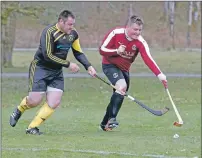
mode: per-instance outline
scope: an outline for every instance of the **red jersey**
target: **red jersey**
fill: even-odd
[[[102,63],[105,64],[113,64],[115,65],[123,71],[129,71],[132,63],[134,62],[136,57],[140,53],[141,56],[146,65],[147,65],[156,76],[161,73],[160,69],[159,68],[153,59],[150,53],[149,48],[147,43],[143,38],[142,36],[139,36],[138,39],[133,40],[128,37],[127,36],[125,32],[125,27],[118,27],[120,28],[116,28],[111,31],[105,36],[99,49],[100,53],[103,57],[102,58]],[[117,50],[120,45],[126,45],[125,52],[120,55],[117,54]]]

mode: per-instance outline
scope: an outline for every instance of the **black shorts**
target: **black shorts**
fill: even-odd
[[[29,92],[44,92],[46,91],[48,86],[51,87],[55,88],[60,89],[63,91],[64,91],[64,80],[63,73],[62,69],[56,70],[50,69],[42,66],[38,66],[37,64],[37,60],[33,60],[30,65],[29,70]]]
[[[119,68],[112,64],[102,64],[102,68],[104,73],[107,77],[110,82],[114,85],[115,85],[117,81],[121,79],[125,79],[127,86],[127,90],[125,91],[128,91],[130,85],[130,81],[129,72],[126,72],[119,69]]]

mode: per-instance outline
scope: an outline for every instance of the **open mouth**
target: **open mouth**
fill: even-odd
[[[133,35],[134,40],[135,39],[138,38],[139,35]]]

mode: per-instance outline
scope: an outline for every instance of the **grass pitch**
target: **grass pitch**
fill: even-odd
[[[151,49],[151,54],[156,62],[157,64],[164,73],[201,73],[201,53],[199,52],[189,52],[183,51],[185,52],[175,51],[163,51]],[[28,68],[30,63],[33,59],[34,53],[36,52],[15,52],[14,51],[12,60],[13,62],[14,68],[3,68],[2,71],[5,72],[28,72]],[[100,71],[101,73],[101,55],[96,51],[85,51],[86,56],[99,73]],[[131,67],[131,72],[134,73],[151,72],[148,68],[144,63],[140,55],[140,53]],[[73,57],[72,52],[69,52],[68,59],[69,60],[78,63],[81,69],[80,71],[82,72],[86,72],[82,65]],[[66,72],[70,71],[64,67],[64,71]]]
[[[65,78],[65,91],[61,105],[55,112],[39,129],[46,134],[39,136],[31,136],[25,134],[25,130],[35,115],[40,106],[25,112],[17,124],[15,128],[9,126],[9,117],[15,107],[27,93],[27,88],[28,80],[25,78],[2,78],[2,158],[8,158],[12,157],[19,158],[43,158],[47,157],[60,158],[120,158],[124,157],[137,158],[146,157],[159,158],[186,158],[201,157],[201,78],[174,78],[168,77],[169,90],[178,109],[183,119],[184,123],[183,127],[177,127],[173,126],[173,122],[178,120],[167,95],[162,85],[157,78],[144,78],[138,77],[136,78],[131,78],[131,86],[129,90],[129,94],[135,97],[150,107],[156,109],[160,109],[166,106],[170,107],[170,111],[161,117],[155,116],[140,107],[140,106],[126,98],[117,119],[121,125],[118,128],[110,132],[99,131],[98,126],[103,116],[111,95],[112,89],[97,79],[89,78]],[[190,73],[201,74],[201,54],[196,52],[179,52],[175,51],[169,52],[162,52],[152,51],[154,59],[164,73]],[[4,68],[2,72],[28,72],[28,66],[33,57],[33,53],[14,52],[13,63],[16,68]],[[101,57],[98,52],[86,52],[89,59],[96,69],[101,73]],[[151,72],[144,64],[139,55],[130,72],[136,73],[143,72]],[[173,138],[173,134],[180,134],[178,139]],[[69,59],[74,60],[72,54]],[[82,68],[80,72],[86,72]],[[64,69],[66,73],[69,70]]]
[[[117,118],[120,124],[118,128],[110,132],[99,131],[98,126],[103,116],[111,94],[112,89],[97,79],[89,78],[69,78],[65,79],[65,91],[61,105],[55,112],[39,129],[46,134],[39,136],[31,136],[25,134],[25,130],[34,116],[36,112],[40,107],[26,111],[21,118],[15,128],[9,126],[9,117],[15,107],[27,93],[27,79],[23,78],[2,78],[2,158],[8,158],[12,157],[19,158],[43,158],[47,157],[60,158],[117,158],[128,157],[132,158],[151,157],[160,157],[163,155],[170,158],[191,157],[200,157],[201,153],[201,94],[201,79],[197,78],[169,78],[169,89],[176,105],[184,121],[184,125],[180,127],[173,126],[173,122],[178,120],[167,95],[161,84],[157,78],[132,78],[129,93],[152,108],[157,109],[167,106],[171,109],[168,113],[160,117],[152,115],[137,105],[126,98],[119,114]],[[177,133],[181,136],[177,139],[173,139],[173,135]]]

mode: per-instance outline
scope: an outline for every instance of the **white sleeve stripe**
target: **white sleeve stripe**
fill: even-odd
[[[115,49],[108,49],[102,46],[101,49],[102,51],[107,52],[117,52],[117,50]]]
[[[105,40],[101,47],[101,50],[105,52],[115,52],[118,50],[114,49],[110,49],[106,48],[106,47],[114,36],[116,35],[114,34],[119,34],[124,33],[124,29],[122,28],[120,29],[116,29],[109,34]]]
[[[113,38],[115,34],[114,35],[114,31],[112,31],[105,40],[101,47],[101,50],[105,52],[114,52],[117,50],[115,49],[107,49],[106,47],[112,38]]]
[[[160,70],[160,69],[156,63],[153,59],[150,53],[150,51],[148,45],[145,40],[141,37],[139,39],[140,41],[143,45],[149,58],[150,58],[156,67]]]
[[[156,63],[153,59],[150,53],[149,48],[147,44],[146,45],[143,43],[144,46],[147,54],[152,61],[159,70],[160,70],[160,69]]]

